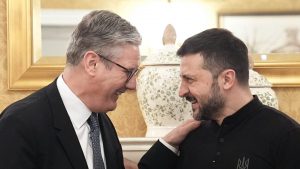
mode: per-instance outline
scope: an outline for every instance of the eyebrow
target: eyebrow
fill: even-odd
[[[195,75],[185,74],[180,74],[180,77],[183,78],[195,78]]]

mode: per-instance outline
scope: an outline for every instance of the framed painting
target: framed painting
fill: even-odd
[[[236,36],[240,38],[247,46],[250,54],[254,59],[254,69],[265,75],[274,87],[296,87],[300,85],[300,13],[218,13],[218,27],[225,28],[231,31]]]
[[[218,26],[229,29],[235,34],[245,41],[253,55],[255,62],[254,69],[267,77],[274,87],[300,87],[300,53],[297,48],[299,40],[300,31],[300,13],[243,13],[217,13],[218,19]],[[65,64],[65,57],[54,56],[52,57],[42,56],[41,41],[41,23],[39,15],[41,9],[40,0],[29,0],[15,1],[9,0],[7,3],[7,41],[8,75],[8,90],[36,90],[48,84],[62,72]],[[241,36],[245,33],[245,29],[250,31],[246,32],[246,36]],[[288,46],[289,42],[292,42],[292,46]],[[227,11],[235,11],[233,8]],[[233,7],[229,4],[228,6]]]

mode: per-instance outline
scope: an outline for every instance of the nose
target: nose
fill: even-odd
[[[181,97],[185,97],[186,95],[189,91],[188,89],[184,83],[185,82],[181,82],[180,84],[179,91],[179,96]]]
[[[134,75],[126,84],[126,88],[130,90],[135,90],[136,88],[136,76]]]

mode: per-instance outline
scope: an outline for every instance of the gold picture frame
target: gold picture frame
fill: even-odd
[[[41,57],[41,36],[39,12],[40,8],[40,0],[7,0],[7,43],[8,65],[8,90],[36,90],[48,84],[56,78],[63,70],[65,63],[65,57],[47,57],[45,56]],[[284,60],[284,58],[293,58],[293,54],[289,54],[288,56],[274,55],[274,61],[262,62],[258,60],[259,56],[255,55],[255,70],[266,76],[273,85],[273,87],[300,87],[300,60]],[[222,14],[218,14],[219,18]]]
[[[41,44],[40,46],[41,39],[40,20],[39,12],[40,8],[40,0],[7,0],[7,35],[8,73],[8,90],[36,90],[48,84],[52,81],[62,72],[65,62],[65,57],[41,57]]]
[[[242,13],[218,13],[218,27],[226,28],[233,32],[237,36],[241,38],[246,44],[250,52],[250,54],[253,49],[252,55],[254,59],[254,69],[264,75],[273,85],[273,87],[300,87],[300,52],[295,53],[289,52],[272,53],[272,47],[275,48],[276,46],[266,46],[266,42],[260,43],[262,45],[260,47],[258,42],[254,46],[254,42],[261,41],[263,33],[264,34],[270,33],[272,30],[267,29],[263,30],[263,27],[268,28],[268,26],[272,28],[273,25],[268,25],[269,22],[273,24],[277,21],[288,22],[288,18],[289,19],[300,21],[300,13],[284,12],[278,13],[274,12],[270,12],[266,13],[262,12],[258,13],[252,12]],[[274,38],[278,34],[272,33],[273,39],[270,39],[271,43],[274,43]],[[281,24],[276,25],[281,25],[280,29],[285,29],[285,25]],[[242,33],[245,37],[240,37]],[[264,60],[265,56],[269,59]],[[286,24],[286,28],[290,25]],[[253,29],[258,27],[260,29]],[[256,35],[258,37],[252,37]],[[266,37],[264,40],[266,41]]]

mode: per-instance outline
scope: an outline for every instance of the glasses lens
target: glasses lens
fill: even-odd
[[[126,82],[127,82],[137,73],[138,69],[135,69],[131,71],[128,73],[128,78]]]

